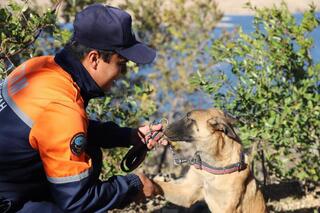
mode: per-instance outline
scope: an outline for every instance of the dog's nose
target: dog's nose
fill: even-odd
[[[165,132],[163,132],[165,137],[167,137],[168,133],[170,132],[168,127],[163,131]]]
[[[167,139],[171,137],[169,136],[172,136],[174,132],[173,130],[172,132],[172,126],[170,125],[168,125],[164,131],[164,133],[163,131],[164,135]]]

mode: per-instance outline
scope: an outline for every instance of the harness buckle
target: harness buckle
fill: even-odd
[[[189,161],[185,159],[180,159],[176,158],[175,160],[174,158],[174,163],[175,165],[179,165],[185,163],[186,163]]]
[[[238,172],[240,172],[242,169],[242,162],[238,162],[237,165]]]
[[[192,158],[191,160],[190,158],[190,164],[192,165],[197,163],[197,159],[196,158]]]
[[[199,154],[196,153],[193,158],[189,160],[190,165],[198,165],[201,170],[202,168],[202,162]]]
[[[242,161],[237,163],[239,164],[237,165],[238,169],[239,172],[245,169],[246,167],[246,166],[245,162]]]

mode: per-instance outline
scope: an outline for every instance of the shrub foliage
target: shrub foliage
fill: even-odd
[[[241,118],[243,122],[240,126],[241,137],[246,145],[250,145],[254,141],[259,141],[265,153],[266,161],[269,174],[282,179],[297,179],[303,181],[319,181],[320,175],[320,133],[319,129],[320,123],[320,64],[315,63],[310,53],[313,43],[313,39],[309,34],[318,26],[320,22],[315,13],[315,9],[312,5],[309,11],[305,12],[300,22],[288,11],[286,4],[282,4],[281,8],[261,9],[249,6],[256,12],[253,23],[254,31],[248,35],[240,29],[232,37],[217,39],[209,50],[214,61],[219,62],[213,70],[200,71],[191,79],[192,83],[197,85],[212,96],[216,107],[224,108]]]

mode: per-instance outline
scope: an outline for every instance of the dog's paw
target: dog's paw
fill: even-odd
[[[174,179],[174,174],[164,174],[162,173],[157,175],[152,179],[155,181],[168,182]]]
[[[154,181],[165,182],[165,177],[164,176],[160,174],[161,175],[157,175],[154,177],[153,178]]]

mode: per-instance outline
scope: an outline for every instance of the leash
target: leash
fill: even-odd
[[[212,166],[205,162],[200,160],[201,161],[195,161],[195,164],[194,162],[193,166],[198,169],[207,171],[208,172],[216,175],[220,175],[229,174],[237,171],[239,172],[247,168],[247,166],[244,160],[244,155],[242,151],[240,154],[240,161],[236,163],[228,165],[224,167],[216,167]],[[200,157],[199,154],[198,156]]]
[[[202,160],[200,155],[198,151],[196,152],[195,153],[193,157],[188,159],[184,158],[179,158],[178,155],[171,144],[168,144],[169,148],[173,156],[175,165],[180,165],[185,163],[198,169],[206,171],[212,174],[218,175],[229,174],[237,171],[239,172],[247,168],[247,164],[245,162],[245,157],[243,151],[240,152],[240,161],[236,163],[232,164],[222,167],[218,167],[212,166]]]
[[[158,122],[154,121],[148,125],[150,130],[145,136],[147,138],[146,143],[141,143],[141,145],[139,146],[134,146],[130,149],[129,150],[123,158],[120,165],[121,170],[128,173],[132,171],[138,167],[144,160],[149,149],[148,149],[147,145],[152,139],[156,138],[159,133],[158,131],[152,131],[152,125],[163,124],[164,121],[166,126],[168,124],[168,120],[164,118],[163,118]]]

